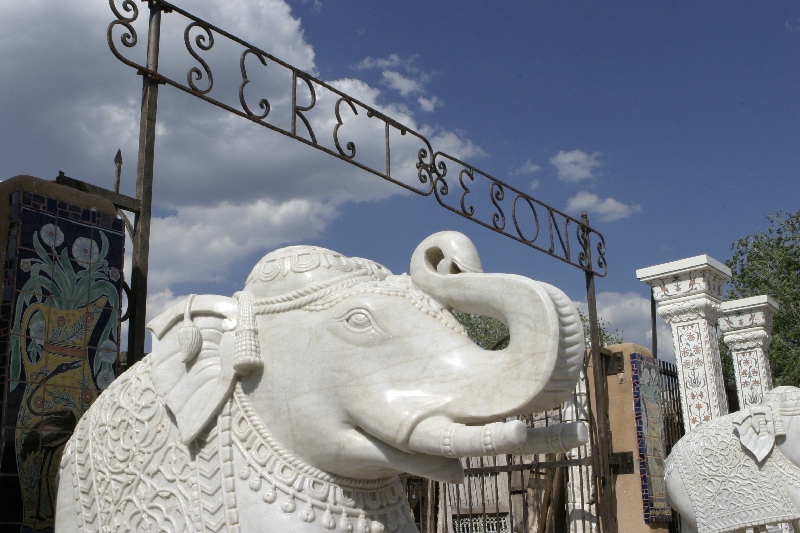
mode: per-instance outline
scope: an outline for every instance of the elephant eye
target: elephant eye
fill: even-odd
[[[361,308],[357,308],[349,311],[335,320],[342,321],[349,330],[356,333],[367,333],[373,331],[377,333],[383,333],[383,332],[372,315],[368,310]]]

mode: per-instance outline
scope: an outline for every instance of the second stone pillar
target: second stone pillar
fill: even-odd
[[[771,332],[773,316],[779,309],[778,305],[770,296],[762,295],[722,303],[723,316],[719,323],[724,342],[731,348],[740,408],[762,402],[764,392],[772,388],[772,381],[768,355],[768,349],[772,339]]]

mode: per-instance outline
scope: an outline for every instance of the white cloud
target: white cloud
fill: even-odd
[[[532,174],[541,170],[541,168],[539,165],[535,164],[529,159],[528,159],[525,164],[518,168],[513,169],[511,173],[516,176]]]
[[[420,83],[415,80],[405,77],[401,74],[395,71],[389,70],[385,70],[382,74],[385,83],[392,89],[399,91],[402,96],[406,96],[411,93],[418,93],[422,91],[422,87]]]
[[[550,159],[550,163],[556,167],[559,179],[563,181],[572,182],[580,182],[580,181],[593,178],[592,169],[602,165],[599,159],[600,153],[595,151],[592,155],[577,149],[568,152],[561,150],[557,155]]]
[[[173,304],[177,301],[186,297],[188,295],[180,295],[176,296],[170,289],[165,289],[159,292],[148,290],[148,294],[146,302],[147,315],[146,319],[148,322],[170,307]]]
[[[532,180],[529,186],[529,190],[532,191],[533,191],[539,188],[541,184],[539,180]]]
[[[359,71],[378,69],[382,71],[382,82],[391,89],[398,91],[404,97],[414,94],[421,94],[417,101],[424,112],[431,112],[442,103],[437,96],[424,96],[426,84],[431,80],[433,73],[422,72],[413,64],[417,56],[412,56],[408,58],[403,58],[397,54],[392,54],[384,58],[375,58],[368,56],[350,68]],[[401,74],[398,70],[403,70],[406,74]]]
[[[335,207],[302,200],[291,200],[280,204],[259,200],[249,204],[237,205],[226,202],[210,207],[195,206],[178,208],[174,215],[152,218],[147,305],[147,322],[189,294],[174,293],[173,286],[181,283],[197,281],[207,282],[223,279],[231,266],[260,251],[264,253],[280,246],[318,236],[336,215]],[[130,275],[131,256],[127,250],[125,267],[126,276]],[[127,340],[128,322],[123,322],[121,334]]]
[[[239,37],[257,46],[302,70],[315,74],[317,73],[314,57],[313,47],[305,41],[303,29],[299,18],[292,16],[291,7],[285,2],[278,0],[264,0],[257,2],[250,0],[228,0],[221,2],[204,0],[192,2],[190,12],[208,21],[215,21],[214,24]],[[162,44],[161,54],[166,50]],[[186,53],[177,49],[176,52]]]
[[[373,58],[369,56],[364,59],[357,64],[350,68],[357,70],[380,69],[385,69],[396,68],[402,66],[409,72],[418,72],[417,68],[413,66],[413,61],[417,58],[415,56],[405,59],[396,54],[392,54],[386,58]]]
[[[259,250],[266,251],[284,244],[317,236],[337,214],[334,205],[305,200],[294,199],[281,203],[265,200],[242,204],[224,202],[211,207],[195,206],[177,208],[176,215],[152,219],[151,262],[148,286],[155,293],[162,293],[172,285],[190,280],[214,281],[222,278],[232,264]]]
[[[437,150],[445,152],[456,158],[463,160],[472,160],[487,157],[488,155],[483,149],[473,143],[469,139],[465,139],[462,134],[455,133],[447,130],[437,129],[426,126],[419,131],[425,136],[430,139],[432,146]]]
[[[171,216],[157,216],[152,220],[149,297],[155,310],[179,295],[186,283],[225,280],[236,262],[278,246],[321,235],[346,202],[375,200],[406,192],[400,188],[316,150],[219,109],[165,85],[159,94],[154,190],[155,213],[172,212]],[[0,177],[27,174],[49,178],[59,169],[74,177],[106,188],[113,185],[113,157],[119,147],[123,150],[122,193],[134,195],[141,78],[115,58],[105,45],[107,24],[114,16],[108,8],[95,2],[29,0],[23,9],[18,2],[0,2],[0,93],[7,96],[0,100]],[[194,0],[190,11],[311,74],[318,75],[313,46],[307,43],[299,20],[281,0]],[[381,90],[359,79],[339,79],[328,83],[427,136],[434,148],[468,160],[486,154],[463,135],[417,123],[405,103],[392,102]],[[257,111],[259,98],[270,98],[270,123],[288,130],[290,122],[291,76],[271,61],[265,68],[251,55],[246,64],[250,81],[244,93],[250,108]],[[353,141],[358,149],[357,160],[380,170],[384,164],[383,124],[360,111],[356,117],[345,104],[341,108],[344,123],[338,132],[343,146]],[[239,76],[239,54],[219,35],[213,50],[204,56],[215,74],[215,87],[211,94],[238,109],[238,85],[224,86]],[[177,15],[163,18],[160,72],[182,83],[189,65],[196,65],[183,44],[183,26]],[[421,90],[427,78],[412,65],[413,58],[391,57],[364,61],[365,68],[393,69],[404,73],[393,80],[396,90],[424,97],[436,106],[439,100]],[[393,176],[420,187],[415,168],[418,147],[411,136],[394,136],[391,155]],[[316,108],[306,114],[322,146],[335,150],[331,133],[336,123],[333,111],[336,95],[319,89]],[[135,25],[140,43],[132,51],[118,44],[118,49],[140,62],[147,36],[147,5],[138,3],[140,16]],[[302,104],[309,95],[302,83],[297,95]],[[304,125],[298,120],[298,134],[307,136]],[[52,32],[53,27],[70,28],[69,32]],[[119,44],[119,27],[113,35]]]
[[[580,214],[582,212],[599,215],[602,222],[609,222],[624,218],[630,217],[631,215],[642,211],[641,206],[637,204],[624,204],[613,198],[607,198],[602,200],[595,194],[584,191],[580,191],[575,197],[568,199],[567,205],[565,210],[570,213]]]
[[[650,350],[652,346],[652,337],[650,307],[650,300],[637,293],[602,292],[597,294],[597,311],[599,319],[607,324],[606,329],[611,331],[620,330],[621,335],[625,342],[633,342]],[[675,363],[675,358],[670,327],[661,318],[657,316],[658,358]],[[587,302],[574,302],[584,313],[588,313]]]
[[[434,96],[430,98],[420,97],[417,100],[422,110],[428,112],[433,112],[435,108],[440,105],[440,101],[438,97]]]

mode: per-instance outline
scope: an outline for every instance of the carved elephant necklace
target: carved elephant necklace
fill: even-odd
[[[307,523],[310,530],[335,530],[362,533],[396,532],[413,520],[401,484],[396,477],[373,480],[357,480],[329,474],[306,464],[286,450],[271,436],[238,385],[218,417],[216,424],[206,430],[188,447],[180,443],[166,406],[152,386],[150,361],[146,359],[114,382],[98,401],[101,405],[80,421],[79,438],[70,441],[61,465],[61,475],[78,480],[74,490],[74,516],[81,529],[87,531],[168,531],[172,532],[241,531],[239,506],[264,506],[264,517],[273,520],[284,518]]]

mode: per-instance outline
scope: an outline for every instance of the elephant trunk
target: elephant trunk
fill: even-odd
[[[411,278],[418,287],[444,305],[464,312],[490,316],[504,323],[509,328],[510,340],[507,348],[495,351],[485,350],[474,344],[460,348],[451,357],[457,357],[456,372],[463,368],[464,376],[452,375],[454,382],[469,383],[469,389],[457,394],[439,414],[452,423],[472,425],[500,420],[508,416],[538,412],[554,407],[566,400],[573,391],[582,366],[585,349],[582,324],[576,309],[567,296],[555,287],[520,276],[507,274],[489,274],[480,272],[480,261],[473,244],[464,235],[454,232],[440,232],[429,237],[416,248],[411,261]],[[525,436],[522,428],[508,428],[504,432],[509,448]],[[414,448],[414,441],[427,440],[419,434],[434,430],[435,425],[432,419],[418,427],[409,444]]]

